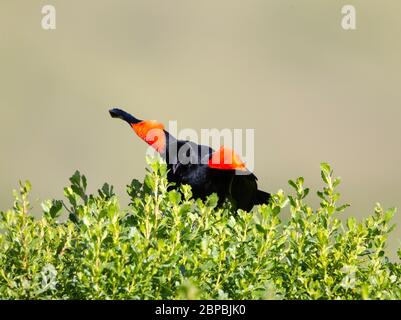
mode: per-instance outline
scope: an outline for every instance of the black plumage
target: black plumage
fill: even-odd
[[[115,108],[109,111],[112,118],[119,118],[125,121],[136,131],[138,135],[157,150],[166,161],[168,168],[167,178],[169,182],[173,182],[177,187],[183,184],[191,185],[194,198],[199,198],[204,199],[212,193],[216,193],[219,197],[220,204],[228,197],[238,209],[242,209],[247,211],[251,210],[254,205],[268,203],[270,197],[269,193],[259,190],[257,186],[257,177],[252,173],[246,170],[246,174],[237,175],[236,170],[211,168],[209,165],[209,161],[215,151],[208,146],[202,145],[189,141],[178,140],[163,128],[153,122],[147,123],[134,117],[128,113],[120,109]],[[154,127],[158,130],[152,139],[145,138],[144,134]]]

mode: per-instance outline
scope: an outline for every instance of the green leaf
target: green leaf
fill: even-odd
[[[213,193],[213,194],[207,197],[206,203],[205,203],[207,207],[214,208],[217,206],[218,201],[218,197],[216,193]]]
[[[323,162],[323,163],[320,164],[320,168],[322,172],[328,176],[330,175],[331,169],[329,164]]]
[[[347,208],[351,206],[349,204],[345,204],[341,206],[336,208],[336,211],[338,212],[342,212]]]
[[[290,180],[289,179],[288,184],[296,190],[298,189],[298,188],[294,181]]]
[[[298,177],[296,183],[298,187],[299,185],[299,187],[303,186],[304,182],[304,178],[302,177]]]
[[[181,194],[175,190],[173,190],[168,193],[169,199],[169,200],[172,204],[177,205],[181,202]]]
[[[49,211],[49,213],[50,217],[54,219],[58,217],[60,214],[61,210],[63,206],[63,201],[59,200],[52,200],[52,205]]]
[[[347,221],[347,225],[348,229],[353,230],[355,229],[356,223],[356,219],[354,218],[348,218]]]
[[[323,171],[321,171],[321,177],[323,181],[327,184],[329,181],[328,177],[330,176]]]
[[[340,177],[336,177],[338,178],[334,179],[333,186],[333,188],[336,188],[341,182],[341,178]]]
[[[384,218],[385,222],[388,222],[393,218],[396,211],[396,208],[391,208],[387,210],[386,210],[384,214]]]

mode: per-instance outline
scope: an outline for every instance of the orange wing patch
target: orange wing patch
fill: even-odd
[[[213,153],[210,158],[207,165],[211,168],[225,170],[240,170],[245,171],[246,169],[245,163],[240,159],[239,155],[235,153],[232,149],[222,146],[218,151]]]
[[[164,131],[164,125],[156,121],[152,120],[142,121],[136,124],[131,124],[131,126],[138,136],[147,143],[160,153],[164,153],[166,146],[166,137]]]

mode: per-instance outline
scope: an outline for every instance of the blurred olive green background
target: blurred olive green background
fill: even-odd
[[[144,174],[146,145],[135,136],[124,123],[110,118],[107,111],[111,106],[119,106],[143,119],[177,120],[180,128],[251,128],[255,129],[255,170],[262,188],[274,192],[281,188],[288,190],[287,180],[302,175],[313,190],[320,186],[319,162],[327,161],[344,180],[340,189],[344,201],[353,204],[344,216],[355,215],[361,219],[372,212],[376,200],[386,207],[401,206],[401,2],[397,0],[329,1],[269,0],[200,0],[196,1],[174,0],[58,0],[0,0],[0,7],[0,175],[0,209],[5,210],[12,205],[12,190],[20,179],[29,179],[34,186],[33,201],[37,215],[40,211],[39,201],[52,197],[61,198],[69,178],[77,168],[87,175],[92,192],[105,181],[112,183],[125,204],[125,186],[134,177],[141,179]],[[352,3],[357,8],[357,31],[344,31],[341,27],[341,6]],[[57,12],[57,30],[47,32],[41,28],[41,7],[46,4],[55,5]],[[400,225],[391,239],[392,257],[401,237],[401,218],[398,212],[394,221]]]

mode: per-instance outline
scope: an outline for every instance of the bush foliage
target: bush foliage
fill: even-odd
[[[134,179],[127,189],[131,202],[128,209],[121,209],[112,187],[106,184],[95,194],[86,194],[87,180],[78,171],[70,178],[71,186],[64,188],[66,201],[54,200],[42,203],[42,216],[39,220],[32,216],[28,195],[31,188],[29,182],[22,184],[15,194],[15,203],[11,210],[0,214],[0,298],[5,299],[271,299],[399,299],[401,295],[400,277],[401,269],[400,264],[391,262],[385,254],[386,240],[392,229],[390,222],[395,210],[384,210],[377,204],[373,215],[359,223],[352,217],[343,224],[337,216],[348,206],[337,204],[339,197],[336,188],[341,181],[333,176],[328,164],[320,164],[324,188],[317,193],[321,200],[320,207],[314,210],[305,201],[310,189],[304,187],[304,178],[289,181],[295,192],[288,196],[281,190],[274,194],[270,204],[255,207],[252,212],[235,211],[228,202],[217,208],[217,198],[214,194],[204,202],[192,199],[190,186],[182,186],[179,191],[170,189],[166,177],[167,166],[161,161],[149,161],[150,165],[143,183]],[[290,208],[290,219],[284,223],[280,217],[285,207]],[[59,222],[61,213],[69,211],[68,221]]]

